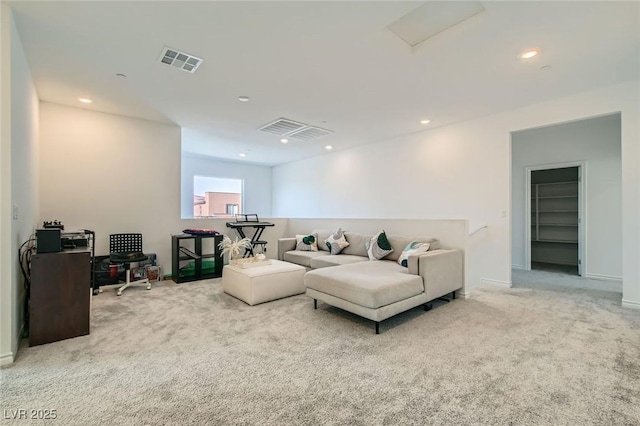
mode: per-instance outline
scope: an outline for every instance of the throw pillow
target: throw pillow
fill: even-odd
[[[296,246],[296,250],[303,251],[318,251],[317,240],[317,234],[312,234],[308,235],[296,235],[296,239],[297,243]]]
[[[377,260],[381,259],[393,251],[393,249],[387,238],[386,234],[384,230],[380,230],[377,234],[372,237],[371,240],[366,243],[367,252],[370,260]]]
[[[422,253],[428,251],[429,247],[430,247],[430,243],[412,241],[404,248],[402,253],[397,261],[400,265],[404,267],[408,267],[408,260],[409,256],[413,254]]]
[[[343,232],[340,227],[336,232],[328,237],[325,241],[325,243],[328,248],[331,255],[336,255],[340,253],[343,249],[349,246],[349,242],[347,242]]]

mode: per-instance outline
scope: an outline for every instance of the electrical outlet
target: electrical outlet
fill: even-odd
[[[19,210],[17,205],[14,204],[13,207],[13,219],[16,220],[17,220],[19,216],[18,215]]]

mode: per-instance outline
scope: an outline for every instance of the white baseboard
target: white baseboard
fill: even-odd
[[[523,265],[518,265],[512,264],[512,269],[521,270],[526,270],[526,267]]]
[[[631,301],[623,299],[621,304],[622,306],[622,307],[634,309],[640,309],[640,302]]]
[[[612,281],[622,282],[622,277],[613,276],[598,274],[589,273],[585,273],[583,276],[587,278]]]
[[[25,324],[24,325],[24,320],[20,327],[19,331],[17,335],[17,342],[15,342],[15,352],[11,352],[0,355],[0,366],[11,364],[15,361],[16,354],[17,354]]]
[[[465,290],[463,289],[457,291],[457,297],[465,300],[470,298],[471,296],[471,294],[468,289]]]
[[[485,284],[496,285],[501,287],[510,288],[512,287],[512,283],[510,282],[503,281],[491,279],[483,278],[481,280],[481,284]]]
[[[11,351],[10,353],[8,353],[0,355],[0,366],[11,364],[14,362],[14,355]]]

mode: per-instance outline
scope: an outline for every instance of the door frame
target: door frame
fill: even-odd
[[[586,239],[587,209],[586,211],[587,199],[586,201],[587,176],[586,169],[587,165],[586,161],[572,161],[574,162],[553,163],[530,166],[526,166],[525,180],[525,270],[531,271],[531,172],[534,171],[574,167],[578,167],[578,271],[578,276],[584,276],[587,269],[586,256],[587,252],[585,243]]]

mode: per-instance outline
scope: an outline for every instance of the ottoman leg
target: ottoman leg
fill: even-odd
[[[317,299],[314,299],[314,309],[317,309]]]
[[[376,334],[379,334],[379,325],[380,323],[376,321],[375,324],[375,330]]]

